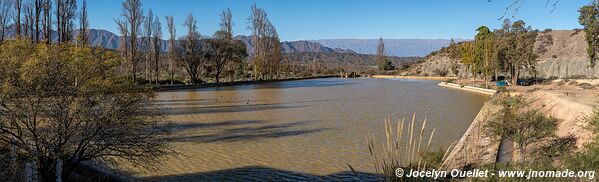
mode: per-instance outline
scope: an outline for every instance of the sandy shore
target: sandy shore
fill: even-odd
[[[416,76],[410,76],[392,75],[371,75],[370,78],[390,78],[409,79],[415,79],[426,80],[445,81],[451,79],[458,79],[455,77],[440,77]]]

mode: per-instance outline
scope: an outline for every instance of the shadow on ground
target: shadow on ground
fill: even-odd
[[[374,174],[357,172],[357,174],[350,171],[335,173],[323,176],[283,170],[259,166],[250,166],[246,167],[206,172],[177,175],[149,177],[137,179],[135,181],[213,181],[378,181],[382,180],[380,176]]]

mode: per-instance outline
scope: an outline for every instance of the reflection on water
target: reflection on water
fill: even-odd
[[[292,180],[296,181],[315,180],[357,179],[346,165],[350,164],[358,171],[371,174],[374,170],[366,143],[366,137],[370,131],[382,141],[384,134],[384,118],[389,117],[396,120],[401,116],[411,117],[412,113],[417,113],[417,121],[422,121],[423,117],[428,116],[428,129],[437,128],[433,142],[435,146],[447,145],[452,142],[459,139],[486,100],[485,96],[472,94],[460,91],[438,87],[437,82],[377,79],[340,79],[334,78],[271,83],[265,84],[160,92],[154,104],[165,107],[165,113],[169,118],[175,141],[175,145],[182,156],[168,159],[157,173],[140,172],[135,174],[140,180],[162,181],[233,180],[237,179],[264,180]],[[371,178],[366,174],[361,174],[361,179]]]

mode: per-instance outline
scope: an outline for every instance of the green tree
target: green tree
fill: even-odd
[[[507,18],[504,22],[503,28],[499,31],[497,36],[499,45],[497,51],[497,59],[503,62],[498,62],[502,68],[502,71],[509,72],[513,83],[517,83],[521,70],[527,70],[532,73],[536,72],[535,68],[537,59],[537,56],[534,52],[534,45],[537,35],[537,31],[527,27],[524,21],[520,20],[512,23]]]
[[[85,47],[76,47],[69,44],[55,45],[33,45],[30,40],[20,40],[4,42],[0,47],[0,94],[0,142],[14,145],[20,162],[35,161],[42,181],[56,181],[56,166],[58,161],[62,161],[62,180],[66,181],[75,168],[82,162],[92,160],[117,165],[116,159],[123,160],[144,167],[151,167],[158,163],[162,156],[172,153],[165,137],[168,134],[164,127],[163,118],[159,116],[159,109],[149,104],[154,94],[149,89],[134,87],[131,81],[116,76],[117,57],[110,51]]]
[[[494,51],[493,47],[494,41],[494,35],[487,26],[482,26],[477,29],[478,33],[475,37],[475,58],[477,65],[477,70],[483,74],[485,83],[485,87],[489,88],[488,87],[488,76],[491,72],[493,64],[493,59]]]
[[[395,67],[391,61],[385,58],[385,59],[378,63],[378,65],[379,69],[383,71],[387,71],[394,70],[395,68]]]
[[[504,96],[498,100],[498,104],[502,107],[494,117],[486,123],[484,127],[484,131],[498,138],[511,140],[517,143],[521,161],[526,162],[527,148],[532,144],[540,142],[545,139],[555,136],[555,132],[557,131],[557,119],[551,117],[547,117],[535,110],[531,110],[523,112],[519,110],[527,103],[519,96],[512,97],[510,96]]]
[[[377,53],[375,59],[377,60],[375,60],[379,69],[379,70],[384,71],[392,70],[395,69],[392,62],[387,59],[386,50],[383,38],[381,37],[379,40],[379,42],[377,48]]]
[[[467,66],[467,69],[471,71],[473,79],[477,78],[476,77],[477,65],[476,59],[475,44],[472,42],[464,42],[460,44],[460,55],[462,63],[463,64]]]
[[[595,67],[597,59],[599,59],[599,5],[597,1],[593,1],[591,5],[581,7],[580,11],[579,22],[584,28],[584,32],[586,33],[585,38],[588,44],[587,53],[590,60],[591,67]]]

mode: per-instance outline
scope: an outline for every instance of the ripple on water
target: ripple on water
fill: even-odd
[[[138,172],[137,180],[148,181],[241,181],[333,181],[375,181],[377,176],[367,174],[373,172],[373,168],[365,137],[371,132],[379,141],[384,141],[384,118],[390,117],[395,121],[399,118],[399,114],[406,114],[409,118],[415,111],[418,115],[417,121],[421,121],[424,116],[428,117],[428,126],[437,128],[433,145],[438,146],[458,140],[487,99],[486,97],[438,87],[436,82],[374,79],[319,79],[300,81],[271,83],[265,84],[167,92],[160,92],[156,101],[159,105],[166,107],[165,114],[169,119],[173,129],[174,145],[183,157],[172,157],[166,160],[157,173]],[[346,165],[349,164],[362,174],[355,176]]]

